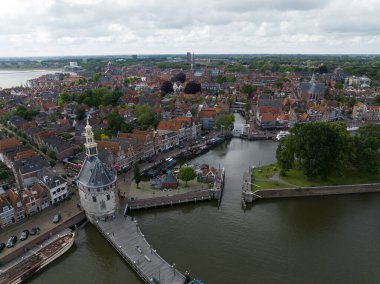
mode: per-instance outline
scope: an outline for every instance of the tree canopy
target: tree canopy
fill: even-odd
[[[182,167],[179,172],[179,176],[182,181],[185,181],[187,187],[187,182],[193,180],[196,176],[195,170],[191,167]]]
[[[187,94],[195,94],[199,92],[201,92],[201,84],[198,83],[194,81],[190,81],[190,83],[189,81],[185,87],[184,92]]]
[[[116,135],[118,131],[125,132],[132,132],[133,128],[130,124],[127,124],[122,116],[116,112],[112,112],[106,117],[108,121],[108,132],[107,134],[111,136],[114,135]]]
[[[231,129],[235,120],[235,116],[233,114],[229,113],[225,114],[222,114],[218,115],[215,122],[215,126],[220,130],[222,127],[222,125],[225,130]]]
[[[99,107],[100,105],[107,106],[111,105],[116,106],[119,99],[122,95],[120,88],[116,87],[112,92],[105,88],[101,88],[86,90],[83,94],[79,95],[75,95],[66,93],[61,94],[58,99],[58,105],[62,106],[69,102],[75,102],[79,104],[83,103],[91,107]]]
[[[173,91],[173,86],[172,82],[168,81],[164,81],[162,84],[160,89],[162,93],[167,94],[173,93],[174,89]]]
[[[138,186],[141,181],[141,175],[138,163],[136,163],[138,162],[134,163],[133,168],[133,174],[135,182],[137,186],[138,188]]]
[[[186,74],[182,72],[180,72],[171,79],[172,82],[176,82],[178,81],[182,83],[184,83],[186,80]]]
[[[26,108],[25,106],[19,105],[21,106],[17,106],[16,109],[9,111],[1,118],[1,122],[6,123],[12,116],[16,115],[21,117],[25,119],[26,120],[31,120],[40,112],[36,109]]]
[[[380,94],[379,94],[375,96],[373,103],[373,105],[380,105]]]
[[[278,163],[282,170],[286,171],[294,167],[296,163],[304,172],[307,177],[312,178],[319,178],[326,179],[332,173],[336,171],[344,172],[347,168],[351,167],[355,157],[355,146],[354,139],[348,133],[344,124],[340,123],[336,123],[314,122],[316,123],[301,124],[297,125],[290,130],[290,135],[280,141],[276,154]]]
[[[157,121],[155,118],[153,108],[149,105],[137,105],[135,108],[136,117],[136,121],[138,125],[141,129],[146,129],[149,127],[153,127],[156,125]]]

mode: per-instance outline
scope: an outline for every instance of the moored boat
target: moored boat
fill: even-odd
[[[15,284],[20,283],[30,277],[34,274],[59,257],[69,250],[74,243],[75,237],[75,232],[70,232],[58,237],[56,240],[55,240],[45,246],[41,248],[33,254],[19,262],[10,267],[0,274],[0,283],[6,283]]]
[[[276,139],[278,141],[279,141],[284,138],[290,134],[288,131],[280,131],[276,136],[275,140]]]

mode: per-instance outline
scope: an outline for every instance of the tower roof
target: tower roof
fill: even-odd
[[[85,159],[84,163],[80,172],[78,176],[78,181],[82,183],[83,185],[91,187],[100,187],[108,185],[116,181],[116,176],[114,172],[106,167],[100,160],[97,156],[90,156]]]

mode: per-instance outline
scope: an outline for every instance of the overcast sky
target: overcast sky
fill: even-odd
[[[2,0],[0,8],[0,57],[15,56],[74,55],[131,54],[181,54],[191,51],[198,53],[367,53],[380,53],[380,0],[181,0],[8,0]]]

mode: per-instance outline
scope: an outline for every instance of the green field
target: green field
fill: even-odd
[[[254,181],[252,185],[251,186],[251,190],[254,191],[259,190],[274,189],[291,188],[292,186],[282,183],[271,181],[263,181],[259,180],[261,181]]]
[[[278,181],[269,180],[280,170],[275,164],[270,164],[262,167],[254,168],[252,172],[252,179],[254,184],[259,186],[251,186],[252,190],[265,189],[288,188],[293,187],[285,183],[291,184],[295,187],[303,187],[324,186],[335,185],[358,184],[362,184],[380,182],[380,174],[374,176],[362,174],[352,170],[342,173],[334,173],[325,180],[319,179],[311,179],[305,176],[303,172],[299,169],[293,169],[286,172],[286,175],[280,175]]]
[[[256,180],[257,179],[264,179],[273,177],[273,175],[278,171],[278,167],[277,169],[276,164],[269,164],[271,165],[261,166],[263,167],[254,168],[252,173]]]
[[[293,169],[287,172],[286,171],[286,176],[280,175],[281,179],[288,182],[300,187],[317,186],[339,185],[352,184],[361,184],[379,182],[380,180],[380,175],[371,176],[363,174],[359,174],[355,171],[350,171],[343,173],[335,173],[330,176],[325,180],[319,179],[311,179],[306,177],[301,170],[297,169]]]

